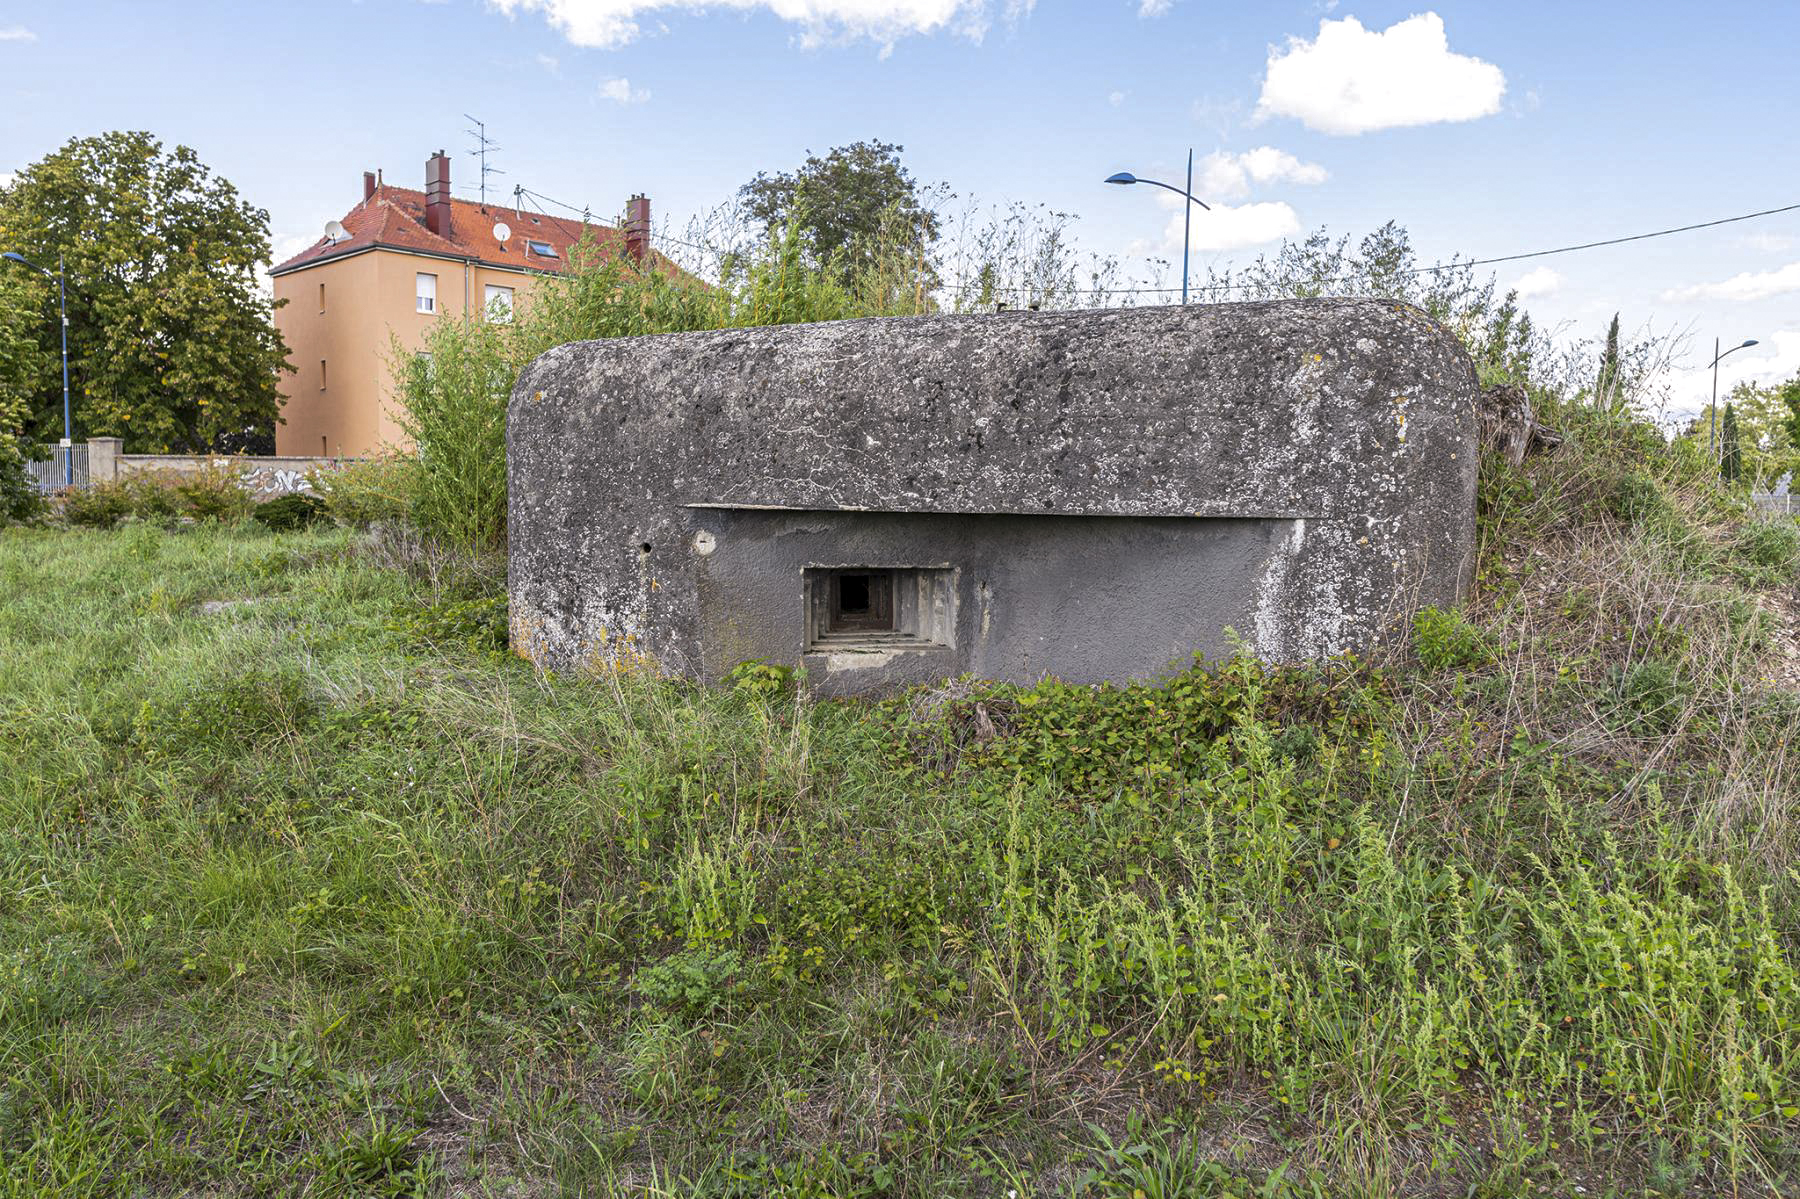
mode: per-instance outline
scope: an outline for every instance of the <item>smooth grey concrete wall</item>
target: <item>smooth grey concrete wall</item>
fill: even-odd
[[[1218,629],[1233,623],[1254,651],[1272,660],[1314,658],[1370,646],[1420,604],[1455,602],[1473,565],[1477,387],[1472,365],[1455,338],[1416,310],[1379,299],[1316,301],[860,321],[621,339],[563,345],[523,371],[509,405],[509,579],[515,648],[558,669],[647,661],[676,674],[715,675],[739,647],[787,646],[774,656],[798,662],[792,631],[803,604],[797,587],[770,583],[808,555],[850,566],[851,549],[830,540],[889,535],[961,572],[959,588],[985,577],[1006,617],[981,664],[1006,677],[1127,678],[1153,672],[1171,657],[1221,647]],[[1118,605],[1115,578],[1154,588],[1170,572],[1186,580],[1191,602]],[[799,527],[716,513],[795,509],[817,539],[792,553],[754,545],[799,536]],[[1056,517],[1157,518],[1138,523],[1030,523]],[[884,525],[866,512],[935,518],[929,525]],[[912,660],[872,672],[911,676],[927,668]]]
[[[1289,522],[1224,518],[921,514],[704,509],[693,512],[699,544],[697,579],[701,673],[715,678],[749,657],[804,663],[817,687],[832,693],[852,693],[967,674],[1028,683],[1051,673],[1074,678],[1147,677],[1189,662],[1195,651],[1218,657],[1229,650],[1225,628],[1248,629],[1255,618],[1255,582],[1289,532]],[[949,648],[807,654],[802,582],[806,569],[846,566],[913,567],[950,570],[955,619]]]

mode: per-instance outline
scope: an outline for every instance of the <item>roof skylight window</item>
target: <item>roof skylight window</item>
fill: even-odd
[[[526,244],[531,253],[547,258],[555,258],[559,257],[554,247],[549,242],[534,240],[528,240]]]

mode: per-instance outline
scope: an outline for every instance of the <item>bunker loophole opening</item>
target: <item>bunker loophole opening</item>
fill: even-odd
[[[807,652],[863,652],[950,647],[953,643],[955,600],[951,570],[945,568],[819,567],[804,570],[804,594]]]
[[[893,576],[891,572],[860,572],[848,571],[833,575],[827,625],[827,632],[858,631],[894,631]]]

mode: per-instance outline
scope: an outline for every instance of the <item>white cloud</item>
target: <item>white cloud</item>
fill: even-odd
[[[621,77],[603,81],[599,86],[599,94],[603,99],[622,104],[642,103],[650,99],[651,94],[648,89],[634,88],[628,78]]]
[[[1140,18],[1156,18],[1167,14],[1173,6],[1174,0],[1140,0],[1138,14]]]
[[[638,18],[671,9],[700,13],[715,9],[738,12],[764,11],[801,28],[800,45],[809,48],[836,41],[869,38],[889,48],[902,36],[950,31],[979,41],[991,26],[993,9],[999,7],[1005,20],[1016,21],[1031,11],[1036,0],[488,0],[489,5],[511,17],[521,12],[540,12],[569,42],[587,47],[618,48],[638,38],[643,31]]]
[[[1739,244],[1762,252],[1779,253],[1793,249],[1800,240],[1790,235],[1763,233],[1742,235],[1738,240]]]
[[[1109,105],[1115,108],[1121,106],[1126,97],[1126,93],[1122,91],[1116,90],[1110,93],[1108,97]]]
[[[1517,291],[1520,298],[1525,299],[1549,295],[1559,290],[1563,286],[1564,279],[1558,272],[1548,266],[1541,266],[1526,273],[1513,283],[1513,290]]]
[[[10,188],[17,177],[16,172],[6,171],[8,172],[0,172],[0,189]]]
[[[1226,251],[1264,244],[1298,233],[1300,226],[1294,208],[1283,202],[1257,202],[1238,206],[1215,204],[1208,210],[1194,208],[1190,233],[1192,250],[1196,252]],[[1180,254],[1183,232],[1182,214],[1177,210],[1171,216],[1164,233],[1164,246],[1173,254]],[[1178,203],[1180,197],[1170,197]]]
[[[560,62],[558,58],[547,54],[540,53],[535,56],[535,60],[539,66],[552,75],[560,75]]]
[[[1502,70],[1490,63],[1450,51],[1442,19],[1432,11],[1406,18],[1383,31],[1367,30],[1354,16],[1322,21],[1315,41],[1290,38],[1286,47],[1271,47],[1256,117],[1295,117],[1314,130],[1347,136],[1394,127],[1469,120],[1498,112],[1506,85]]]
[[[1283,182],[1311,185],[1324,182],[1328,177],[1326,170],[1317,164],[1303,162],[1290,153],[1267,145],[1237,154],[1221,151],[1212,152],[1200,163],[1196,194],[1209,201],[1215,197],[1226,200],[1240,199],[1248,195],[1252,186]]]
[[[22,26],[13,26],[0,29],[0,42],[35,42],[38,38],[34,32]]]
[[[1742,301],[1759,300],[1800,290],[1800,261],[1770,271],[1758,272],[1744,272],[1722,281],[1669,290],[1661,294],[1664,301],[1709,300]]]

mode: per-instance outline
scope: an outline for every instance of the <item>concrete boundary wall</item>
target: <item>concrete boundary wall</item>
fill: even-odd
[[[101,437],[89,439],[88,480],[91,484],[112,482],[134,473],[161,471],[180,473],[197,473],[212,463],[235,470],[251,492],[262,498],[311,489],[306,476],[316,469],[336,469],[359,459],[288,456],[124,454],[121,438]]]

